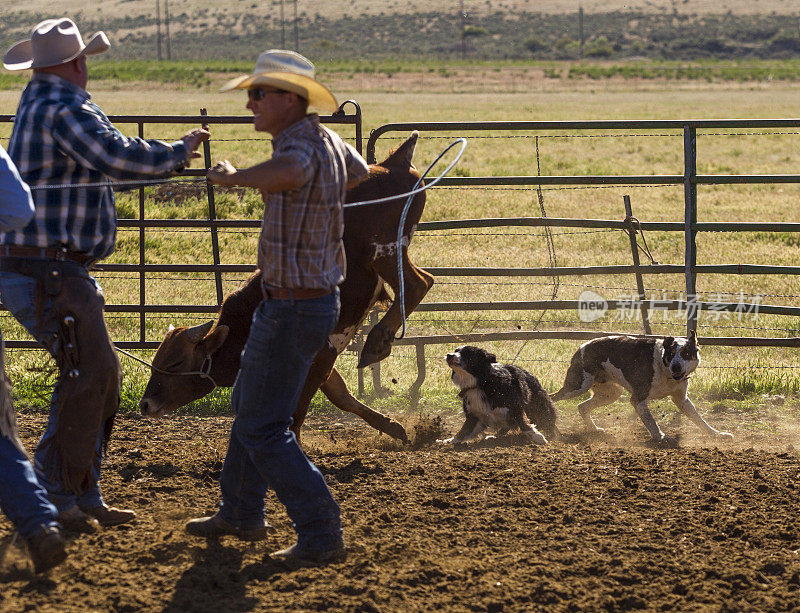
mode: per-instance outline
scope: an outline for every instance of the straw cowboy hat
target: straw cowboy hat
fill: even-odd
[[[229,91],[235,89],[249,89],[263,85],[296,93],[307,100],[309,105],[331,112],[338,110],[338,104],[333,94],[324,86],[315,80],[315,71],[314,66],[307,58],[293,51],[272,49],[264,52],[259,55],[253,74],[236,77],[222,87],[220,91]]]
[[[61,65],[83,56],[105,52],[111,46],[104,32],[96,32],[85,46],[76,24],[68,18],[47,19],[34,27],[30,39],[17,43],[8,50],[3,59],[3,66],[10,71]]]

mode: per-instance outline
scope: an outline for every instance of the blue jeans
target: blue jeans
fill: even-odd
[[[289,431],[297,402],[314,356],[323,346],[337,322],[339,310],[339,289],[329,295],[307,300],[263,300],[256,309],[232,395],[235,418],[220,480],[222,499],[219,515],[229,523],[244,529],[262,526],[264,521],[264,501],[267,489],[272,489],[286,509],[298,536],[298,546],[310,551],[330,549],[342,545],[340,510],[319,470],[311,463],[300,448],[293,432]]]
[[[36,279],[15,273],[0,271],[0,297],[6,307],[23,327],[55,357],[58,351],[58,318],[47,317],[52,306],[52,302],[49,297],[43,306],[42,325],[37,325],[36,306]],[[67,491],[61,484],[57,475],[45,456],[44,450],[55,435],[58,419],[58,384],[51,397],[47,427],[38,445],[34,455],[34,466],[39,483],[46,489],[48,497],[59,512],[70,509],[76,505],[84,509],[104,505],[98,483],[100,472],[100,463],[96,462],[91,486],[79,495]],[[97,450],[102,458],[103,429],[101,427],[97,440]],[[93,283],[98,293],[102,294],[102,290],[93,278],[86,276]],[[65,283],[75,281],[71,278],[65,279]]]
[[[16,446],[11,440],[0,434],[0,506],[20,534],[25,538],[33,536],[41,526],[57,526],[56,517],[56,508],[48,502],[45,491],[38,482],[30,461]]]

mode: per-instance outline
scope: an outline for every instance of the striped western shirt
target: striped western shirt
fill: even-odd
[[[333,289],[344,280],[345,266],[343,238],[344,228],[342,204],[345,198],[348,179],[359,179],[368,175],[368,166],[359,153],[335,133],[320,124],[318,115],[310,114],[283,130],[273,141],[273,158],[296,162],[305,170],[303,185],[293,190],[265,194],[265,210],[259,243],[258,264],[262,271],[264,283],[268,286],[297,289]]]
[[[169,144],[162,141],[126,137],[117,130],[84,89],[52,73],[35,73],[21,97],[8,149],[24,180],[31,186],[36,211],[33,220],[21,230],[0,234],[0,244],[39,247],[65,246],[70,251],[88,254],[92,260],[103,259],[113,252],[116,238],[116,211],[110,179],[123,180],[164,177],[186,165],[189,153],[182,140]],[[105,184],[97,187],[80,187],[80,184]]]

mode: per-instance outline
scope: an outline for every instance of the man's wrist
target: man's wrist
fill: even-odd
[[[178,161],[174,168],[174,172],[179,173],[184,171],[190,163],[190,152],[184,141],[177,141],[172,145]]]

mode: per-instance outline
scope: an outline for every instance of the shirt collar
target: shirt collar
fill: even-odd
[[[274,150],[281,146],[286,142],[291,140],[305,133],[316,131],[320,123],[318,114],[311,113],[287,127],[276,137],[272,141]]]
[[[42,86],[49,86],[59,93],[68,93],[82,100],[87,100],[92,97],[87,91],[68,80],[56,74],[47,72],[40,72],[32,74],[31,85]]]

